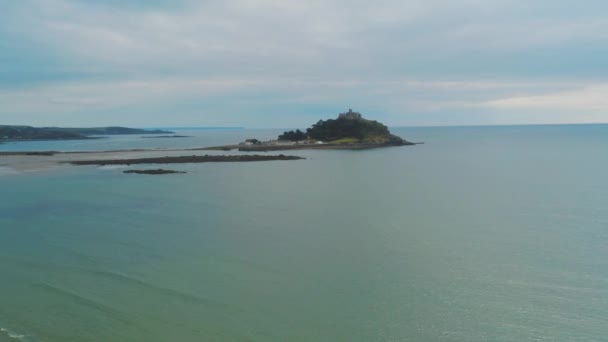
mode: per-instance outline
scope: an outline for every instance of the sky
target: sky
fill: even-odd
[[[304,1],[276,0],[0,0],[0,124],[18,124],[40,126],[89,126],[120,125],[138,127],[215,126],[238,126],[254,128],[304,128],[322,118],[330,118],[351,108],[391,126],[482,125],[608,122],[608,2],[604,0],[415,0],[308,0]]]

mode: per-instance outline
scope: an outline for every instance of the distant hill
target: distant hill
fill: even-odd
[[[120,127],[106,127],[84,128],[71,128],[45,127],[39,128],[28,126],[16,126],[0,125],[0,142],[5,141],[51,140],[66,140],[91,139],[91,136],[102,135],[137,134],[171,134],[174,132],[159,130],[149,130]]]
[[[310,139],[327,142],[362,143],[370,143],[381,144],[392,143],[399,144],[404,140],[390,133],[388,127],[376,121],[364,119],[360,113],[349,110],[348,112],[342,113],[335,119],[321,120],[308,129],[304,132],[300,130],[285,132],[277,138],[280,140],[295,141],[300,141]]]

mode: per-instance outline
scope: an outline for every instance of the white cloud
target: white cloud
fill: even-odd
[[[433,58],[465,53],[491,53],[549,46],[566,42],[587,41],[606,42],[608,38],[608,21],[604,18],[577,18],[564,17],[540,19],[530,15],[519,20],[507,14],[522,1],[462,1],[457,3],[439,0],[421,1],[406,1],[386,0],[372,3],[361,1],[306,1],[250,0],[191,2],[172,11],[150,9],[138,12],[65,0],[31,0],[23,8],[22,19],[39,39],[50,48],[67,52],[67,57],[82,64],[83,59],[115,68],[142,69],[152,73],[156,67],[183,72],[235,72],[272,73],[306,72],[335,72],[339,70],[364,73],[377,72],[384,62],[376,57],[380,54],[391,60],[402,59],[403,63],[427,54]]]
[[[493,111],[566,108],[592,111],[608,107],[607,95],[608,85],[598,84],[585,87],[582,82],[518,81],[490,81],[399,80],[333,80],[277,78],[267,79],[205,79],[193,77],[170,77],[143,80],[84,82],[44,85],[21,89],[0,89],[0,103],[6,104],[2,110],[19,116],[56,117],[67,115],[73,120],[76,113],[81,118],[88,113],[114,112],[136,107],[153,114],[157,106],[172,104],[177,108],[184,103],[197,103],[201,106],[219,101],[228,101],[235,111],[231,113],[219,108],[216,113],[223,113],[225,122],[238,122],[239,111],[255,111],[260,108],[267,108],[269,101],[267,93],[273,95],[271,102],[276,107],[265,114],[279,113],[287,106],[304,106],[311,103],[327,105],[331,107],[335,105],[373,107],[377,113],[384,113],[392,120],[391,125],[408,124],[426,124],[420,113],[477,111],[482,110]],[[404,113],[417,113],[416,122],[411,122]],[[536,96],[523,97],[519,94],[536,94]],[[205,124],[205,121],[190,124]],[[252,122],[241,122],[248,126]],[[466,118],[457,121],[468,122]]]
[[[532,3],[523,0],[403,1],[322,0],[300,1],[280,0],[182,1],[175,8],[145,6],[134,9],[72,0],[22,0],[10,19],[11,28],[35,42],[40,51],[60,60],[55,71],[102,75],[97,79],[86,78],[11,88],[0,88],[0,113],[3,117],[44,113],[60,117],[63,112],[85,116],[105,110],[125,111],[138,107],[141,112],[155,105],[169,106],[184,103],[213,102],[218,113],[259,108],[259,115],[301,105],[358,105],[393,114],[397,124],[409,123],[408,114],[424,125],[424,113],[453,112],[464,117],[469,110],[487,110],[490,117],[496,111],[563,109],[596,112],[605,110],[603,74],[596,81],[579,77],[576,72],[552,75],[529,76],[528,54],[557,47],[581,59],[568,44],[602,47],[608,40],[608,20],[590,10],[585,13],[557,13],[559,1]],[[511,62],[510,57],[523,57],[523,67]],[[584,63],[572,64],[573,68],[585,68]],[[247,103],[248,107],[238,107],[233,103]],[[537,66],[551,61],[535,60]],[[151,119],[142,115],[141,122]]]
[[[582,87],[578,89],[553,93],[544,95],[511,97],[486,102],[482,105],[497,109],[529,109],[563,111],[563,110],[586,112],[601,112],[605,113],[608,120],[608,84],[604,83]]]
[[[517,96],[505,96],[492,100],[471,104],[470,108],[486,112],[490,124],[512,124],[581,123],[608,123],[608,83],[596,82],[583,85],[576,86],[571,89],[533,95]]]
[[[236,80],[220,80],[186,79],[166,78],[162,79],[127,81],[117,81],[78,83],[69,82],[62,84],[45,85],[24,89],[0,90],[0,102],[5,104],[3,110],[15,113],[33,113],[46,112],[55,113],[92,110],[109,109],[140,103],[144,103],[153,105],[160,102],[173,101],[195,97],[207,97],[214,96],[239,89],[262,86],[264,81]]]

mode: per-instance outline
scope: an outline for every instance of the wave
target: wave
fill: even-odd
[[[68,299],[83,306],[88,307],[99,312],[116,321],[119,321],[126,324],[131,324],[131,322],[125,313],[111,306],[94,299],[92,299],[64,288],[43,282],[35,284],[49,292],[51,292]]]
[[[26,341],[26,335],[16,333],[13,331],[9,329],[2,327],[0,327],[0,333],[12,339],[20,340],[22,341]]]
[[[85,272],[94,276],[101,277],[114,281],[118,283],[129,284],[138,288],[143,291],[148,291],[167,298],[177,299],[185,303],[197,303],[205,307],[214,308],[220,308],[225,311],[227,310],[233,313],[240,312],[244,312],[242,308],[211,298],[169,287],[162,286],[145,281],[136,277],[117,272],[91,269],[76,267],[72,269],[81,272]],[[71,300],[104,313],[118,320],[128,322],[129,316],[114,306],[102,303],[95,299],[56,285],[46,282],[40,282],[35,285],[46,290],[65,297]]]
[[[161,286],[147,282],[138,278],[121,273],[109,271],[95,270],[90,270],[82,269],[82,271],[86,271],[92,274],[125,283],[129,283],[140,288],[155,292],[158,294],[179,299],[185,302],[195,302],[205,306],[220,308],[234,312],[242,312],[243,310],[227,303],[206,297],[168,287]]]

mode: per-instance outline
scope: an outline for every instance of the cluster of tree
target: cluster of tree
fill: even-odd
[[[326,140],[328,141],[349,138],[364,139],[371,136],[386,136],[390,135],[388,128],[379,122],[362,119],[355,120],[346,118],[339,118],[337,119],[321,120],[308,129],[307,132],[310,138],[317,140]]]
[[[342,116],[335,119],[321,120],[309,128],[305,132],[298,130],[285,132],[279,136],[279,140],[300,141],[308,138],[323,141],[330,141],[348,138],[353,138],[361,140],[370,137],[390,137],[390,130],[384,125],[376,121],[367,120],[359,117],[357,118]]]
[[[246,143],[250,143],[256,145],[261,145],[262,143],[263,142],[257,139],[253,138],[251,139],[246,139],[245,141]]]
[[[280,135],[279,135],[278,139],[280,140],[295,141],[300,141],[305,140],[308,138],[308,134],[305,133],[298,129],[294,131],[287,131]]]

